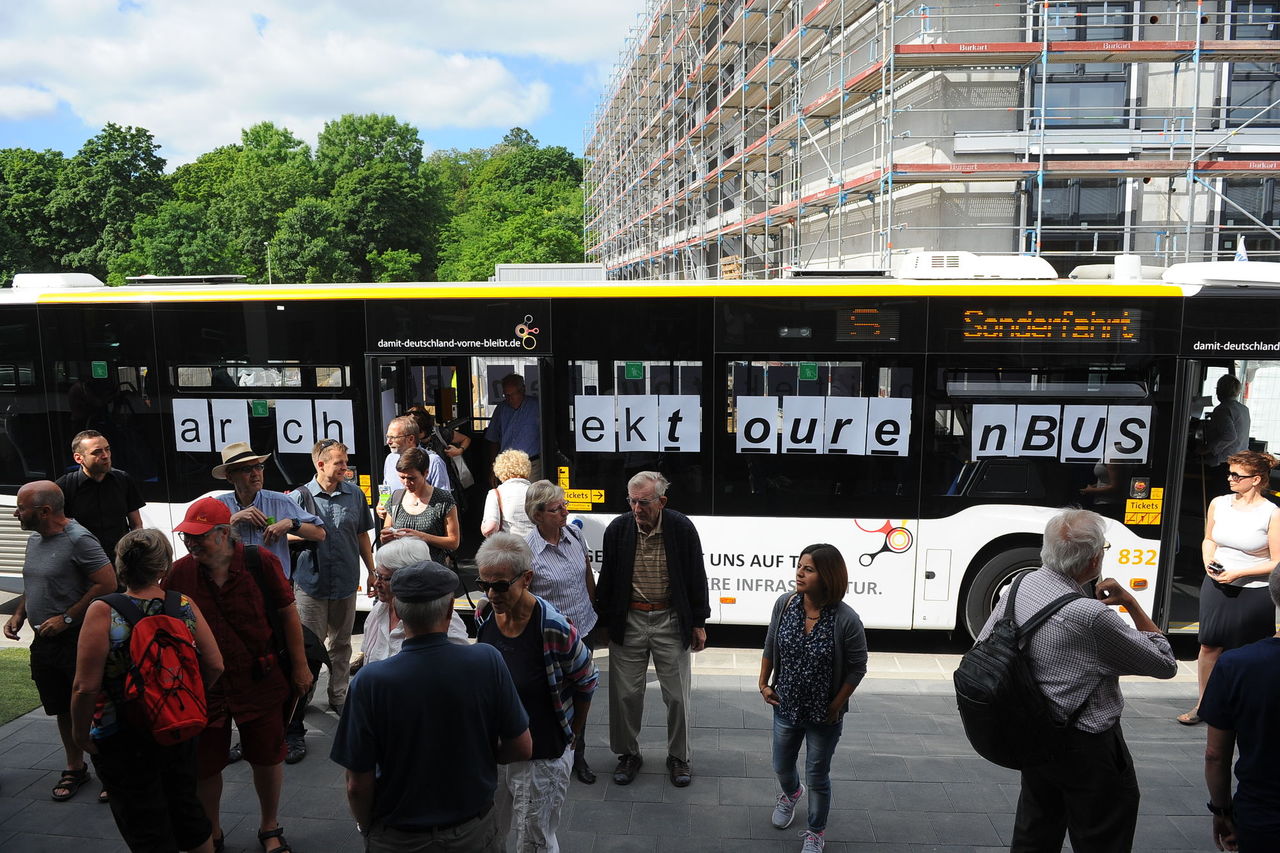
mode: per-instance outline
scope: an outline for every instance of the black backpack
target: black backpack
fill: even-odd
[[[1062,724],[1056,723],[1050,713],[1050,705],[1033,676],[1022,647],[1031,634],[1066,603],[1083,596],[1077,593],[1067,593],[1045,606],[1019,627],[1015,618],[1016,595],[1024,574],[1013,581],[1007,595],[1004,615],[995,623],[989,636],[975,644],[963,657],[953,677],[959,711],[967,737],[976,752],[984,758],[1003,767],[1020,770],[1049,763],[1061,754],[1066,731],[1073,726],[1084,708],[1084,704]]]

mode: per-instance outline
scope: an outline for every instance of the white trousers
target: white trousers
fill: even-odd
[[[500,836],[505,839],[509,831],[514,827],[516,834],[515,852],[520,853],[558,853],[557,829],[569,782],[573,751],[568,746],[560,757],[552,759],[538,759],[499,765],[494,807]]]

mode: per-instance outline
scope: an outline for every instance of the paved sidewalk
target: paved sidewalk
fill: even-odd
[[[560,836],[563,853],[714,851],[799,851],[803,813],[788,831],[773,830],[769,821],[776,788],[769,762],[771,715],[756,691],[759,651],[715,649],[694,656],[693,785],[677,790],[666,780],[664,715],[656,680],[647,692],[642,747],[646,763],[634,784],[622,788],[609,782],[615,758],[607,752],[607,690],[602,682],[587,730],[588,756],[601,778],[593,787],[572,781]],[[833,805],[827,832],[828,852],[945,853],[1007,849],[1018,789],[1016,773],[985,763],[969,749],[955,711],[950,675],[959,657],[952,655],[873,653],[869,675],[856,693],[833,764]],[[1136,762],[1143,795],[1135,850],[1164,853],[1213,850],[1202,772],[1205,729],[1179,726],[1172,717],[1190,706],[1195,690],[1193,663],[1182,662],[1178,676],[1168,683],[1142,678],[1125,678],[1125,733]],[[0,849],[7,853],[124,851],[106,807],[96,804],[96,780],[69,803],[53,803],[48,794],[63,764],[54,723],[36,712],[0,728]],[[286,767],[281,822],[298,853],[362,850],[345,805],[342,769],[326,760],[337,718],[316,704],[308,717],[310,755],[300,764]],[[256,803],[246,764],[228,767],[223,804],[228,851],[256,851]],[[597,658],[607,680],[607,653]]]

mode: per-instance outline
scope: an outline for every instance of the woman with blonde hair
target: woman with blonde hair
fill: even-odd
[[[1208,509],[1202,551],[1205,573],[1200,592],[1199,654],[1196,661],[1200,697],[1221,653],[1273,635],[1276,631],[1276,612],[1268,591],[1268,576],[1280,561],[1280,510],[1263,493],[1270,483],[1270,472],[1279,462],[1271,454],[1245,450],[1227,457],[1229,493],[1212,499]],[[1183,725],[1199,724],[1198,706],[1176,718]]]
[[[509,449],[499,454],[494,460],[493,473],[500,483],[496,488],[490,490],[487,495],[480,532],[486,537],[500,531],[524,537],[533,529],[533,524],[526,512],[525,496],[530,484],[529,480],[531,465],[528,455],[524,451]]]

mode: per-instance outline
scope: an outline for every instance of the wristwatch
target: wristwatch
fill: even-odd
[[[291,519],[291,528],[290,532],[296,534],[299,530],[301,526],[301,520],[295,517]]]
[[[64,623],[64,624],[69,625],[73,624],[74,620],[69,614],[65,613],[61,615]]]
[[[1206,806],[1208,810],[1212,815],[1220,817],[1231,817],[1233,813],[1232,805],[1229,804],[1224,807],[1215,806],[1212,802],[1207,802]]]

